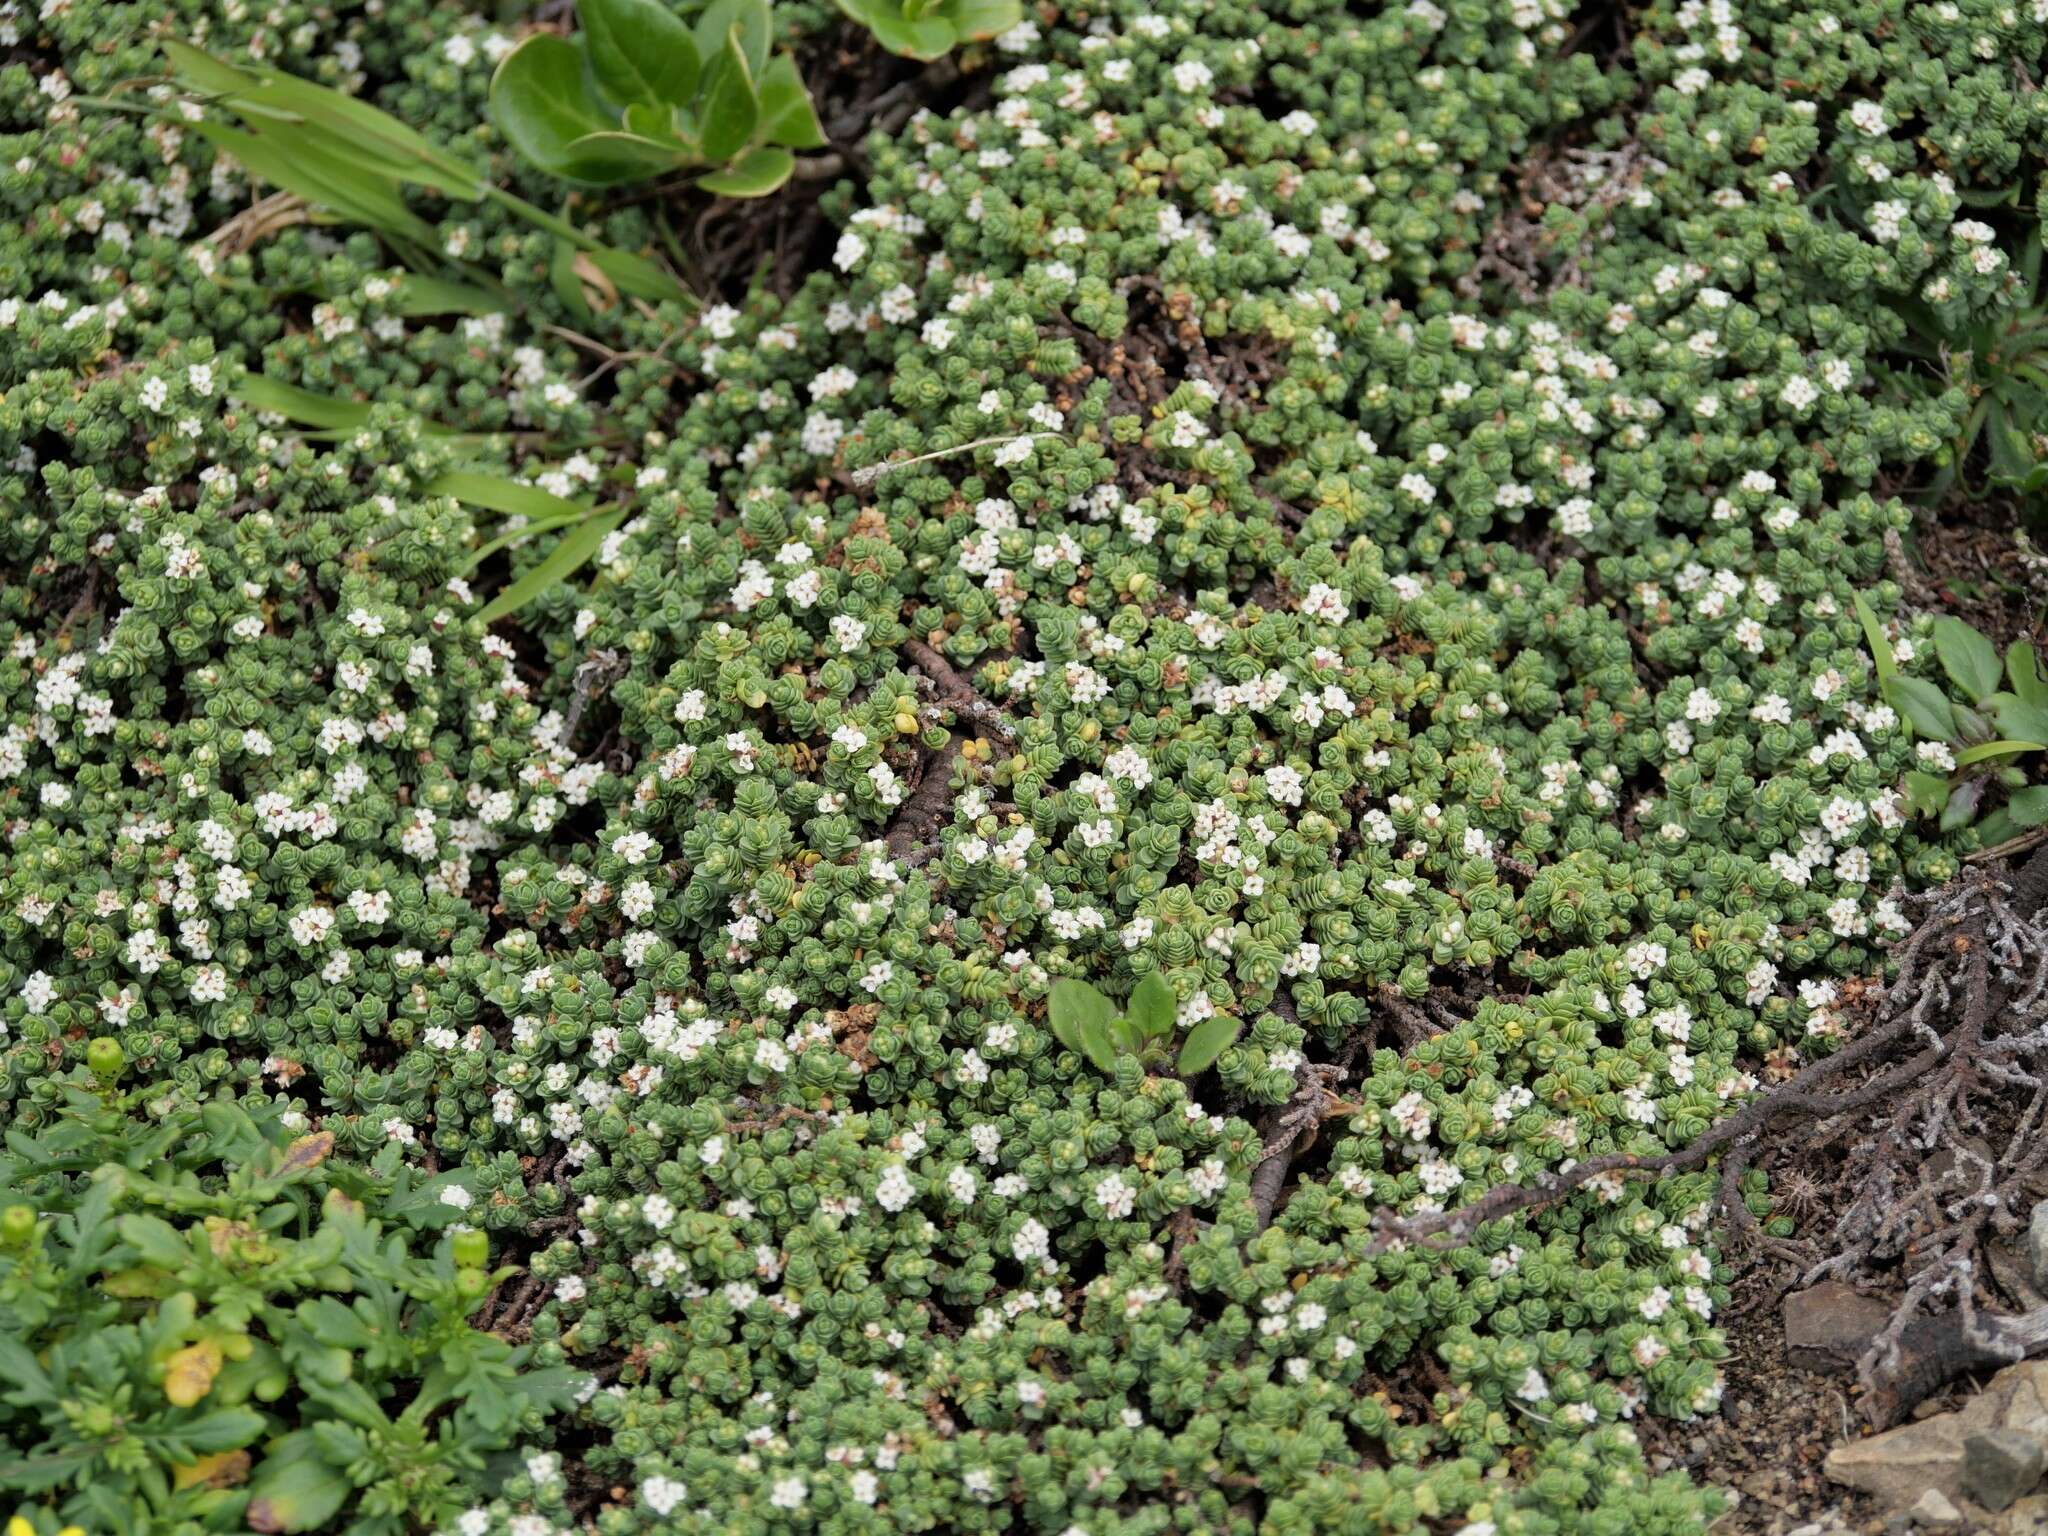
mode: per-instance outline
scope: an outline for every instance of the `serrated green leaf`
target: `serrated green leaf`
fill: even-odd
[[[745,153],[726,170],[705,175],[697,179],[698,186],[717,195],[744,198],[765,196],[780,188],[793,172],[795,161],[787,149],[765,146]]]
[[[1048,998],[1047,1023],[1056,1039],[1070,1050],[1084,1052],[1082,1026],[1092,1020],[1105,1025],[1116,1014],[1113,1003],[1089,982],[1075,978],[1062,978],[1054,983]]]
[[[1227,1014],[1217,1014],[1203,1021],[1190,1030],[1184,1041],[1176,1062],[1177,1069],[1182,1076],[1191,1076],[1207,1070],[1234,1042],[1243,1027],[1243,1019]]]
[[[574,577],[594,556],[605,539],[626,516],[627,509],[621,508],[609,513],[594,515],[565,532],[541,562],[495,597],[478,615],[479,621],[487,625],[519,611],[551,587]]]
[[[1907,721],[1919,737],[1945,742],[1954,742],[1958,736],[1953,707],[1940,689],[1928,680],[1895,675],[1883,688],[1883,696]]]
[[[2005,808],[2014,823],[2022,827],[2030,828],[2048,824],[2048,785],[2031,785],[2012,794]]]
[[[2043,679],[2039,670],[2037,654],[2033,645],[2023,641],[2015,641],[2008,649],[2005,660],[2007,674],[2012,686],[2012,692],[2023,702],[2036,708],[2048,709],[2048,680]]]
[[[2030,703],[2015,694],[1999,693],[1993,695],[1987,702],[2003,734],[2011,739],[2048,740],[2048,707]]]
[[[1127,1015],[1144,1037],[1161,1038],[1171,1032],[1177,1016],[1177,1000],[1173,987],[1156,970],[1141,979],[1130,995],[1127,1004]]]
[[[687,107],[693,99],[701,72],[701,60],[689,28],[666,6],[654,0],[579,0],[577,12],[592,73],[600,92],[619,106],[637,102]]]
[[[2002,670],[1996,649],[1988,639],[1973,627],[1951,615],[1936,619],[1933,629],[1936,654],[1948,676],[1974,702],[1981,702],[1999,688]]]
[[[1106,1074],[1114,1072],[1116,1050],[1110,1028],[1112,1021],[1091,1019],[1083,1023],[1078,1031],[1081,1053],[1099,1070]]]
[[[1951,832],[1968,825],[1975,816],[1983,795],[1987,781],[1981,778],[1960,780],[1952,786],[1938,823],[1942,832]]]

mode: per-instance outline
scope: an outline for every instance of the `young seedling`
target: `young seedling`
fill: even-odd
[[[1174,990],[1158,972],[1148,973],[1132,991],[1123,1012],[1091,983],[1075,978],[1064,978],[1054,984],[1049,998],[1048,1021],[1056,1039],[1106,1073],[1113,1072],[1118,1055],[1132,1055],[1149,1067],[1164,1063],[1178,1016]],[[1242,1026],[1241,1018],[1219,1014],[1197,1025],[1186,1034],[1173,1065],[1184,1076],[1206,1070],[1234,1041]]]

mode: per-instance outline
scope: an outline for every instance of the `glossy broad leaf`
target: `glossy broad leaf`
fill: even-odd
[[[947,0],[936,8],[936,14],[950,22],[959,38],[964,41],[975,41],[994,38],[1016,27],[1024,19],[1020,0]]]
[[[751,71],[736,26],[727,36],[719,57],[708,71],[699,108],[700,149],[705,163],[723,166],[753,139],[761,110]]]
[[[583,162],[570,149],[580,140],[617,130],[617,121],[601,112],[585,91],[582,55],[574,45],[557,36],[542,33],[529,36],[500,62],[490,84],[491,117],[515,149],[536,167],[555,175],[577,177]]]
[[[762,134],[768,142],[797,150],[823,147],[828,142],[793,57],[785,52],[772,59],[759,77],[758,90]]]
[[[620,129],[594,133],[576,139],[568,145],[560,168],[551,172],[568,180],[603,186],[647,180],[687,164],[690,156],[678,145]]]
[[[788,180],[794,169],[795,159],[786,148],[765,146],[745,153],[727,169],[698,178],[697,185],[717,195],[740,198],[765,196],[780,188]]]
[[[772,20],[769,0],[715,0],[694,23],[693,35],[699,56],[707,65],[722,52],[727,39],[736,29],[741,52],[747,63],[749,77],[757,77],[765,71],[772,43]]]
[[[674,12],[656,0],[579,0],[577,11],[589,65],[600,93],[619,106],[642,103],[681,107],[691,103],[701,76],[701,59],[690,30]]]

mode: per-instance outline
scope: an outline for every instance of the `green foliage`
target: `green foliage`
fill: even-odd
[[[2039,228],[2027,230],[2012,270],[2021,284],[2010,306],[1975,318],[1964,326],[1944,326],[1925,303],[1901,304],[1912,331],[1915,355],[1952,389],[1961,390],[1967,406],[1960,428],[1942,457],[1940,470],[1927,489],[1936,498],[1954,486],[1975,497],[1999,489],[2018,495],[2038,523],[2048,501],[2048,375],[2048,292],[2042,288],[2042,238]],[[1988,223],[1966,220],[1970,247],[1994,254],[1999,233]]]
[[[925,61],[939,58],[964,43],[995,38],[1017,26],[1023,15],[1020,0],[838,0],[841,11],[870,30],[885,49],[902,56]]]
[[[1047,1023],[1059,1043],[1082,1055],[1103,1072],[1114,1072],[1118,1055],[1128,1055],[1148,1066],[1164,1060],[1176,1025],[1176,1001],[1171,986],[1156,972],[1148,972],[1133,990],[1123,1013],[1089,982],[1069,977],[1055,983],[1049,995]],[[1206,1020],[1189,1032],[1175,1059],[1178,1072],[1189,1076],[1207,1070],[1236,1037],[1243,1023],[1230,1015]]]
[[[87,1055],[93,1078],[58,1082],[59,1114],[40,1132],[10,1131],[0,1180],[0,1429],[12,1453],[0,1459],[0,1490],[96,1531],[207,1530],[310,1531],[345,1519],[352,1530],[397,1533],[450,1519],[484,1487],[488,1458],[569,1400],[570,1372],[529,1370],[530,1355],[465,1322],[485,1293],[518,1271],[487,1272],[474,1229],[432,1242],[466,1202],[460,1175],[422,1180],[392,1152],[364,1171],[331,1163],[332,1134],[289,1136],[271,1107],[222,1100],[166,1107],[162,1083],[120,1093],[119,1043],[101,1038]]]
[[[2048,680],[2043,680],[2035,647],[2023,640],[2011,643],[2002,660],[1992,642],[1973,627],[1950,615],[1932,621],[1932,646],[1948,685],[1900,672],[1891,643],[1860,593],[1855,600],[1880,680],[1882,695],[1921,740],[1920,759],[1939,773],[1916,768],[1903,780],[1908,798],[1919,813],[1939,818],[1944,831],[1976,824],[1980,838],[1994,844],[2014,832],[2048,823],[2048,784],[2029,783],[2027,758],[2048,751]],[[1987,791],[1998,785],[2007,791],[2003,804],[1979,821]]]
[[[427,140],[395,118],[347,94],[274,70],[245,70],[224,63],[181,41],[169,40],[162,47],[173,73],[196,102],[234,117],[244,126],[235,129],[202,112],[190,120],[194,130],[259,178],[345,220],[376,231],[436,287],[439,299],[474,308],[473,291],[429,276],[446,259],[435,252],[434,231],[404,201],[403,190],[417,187],[466,204],[488,199],[591,256],[621,289],[646,299],[687,301],[689,296],[667,271],[641,258],[607,247],[568,224],[495,187],[472,165]]]
[[[0,20],[0,1120],[37,1141],[72,1122],[71,1095],[148,1086],[140,1126],[198,1104],[333,1138],[268,1243],[327,1242],[340,1188],[458,1298],[491,1253],[527,1267],[492,1316],[535,1372],[602,1373],[442,1490],[459,1535],[868,1536],[879,1529],[1058,1536],[1693,1536],[1712,1493],[1644,1458],[1643,1416],[1711,1413],[1728,1299],[1705,1171],[1662,1181],[1603,1181],[1448,1249],[1377,1251],[1380,1211],[1459,1207],[1499,1182],[1607,1154],[1654,1158],[1732,1113],[1765,1078],[1837,1048],[1843,979],[1881,974],[1907,896],[1951,876],[2036,786],[2000,786],[2040,754],[1944,765],[2039,674],[1911,611],[1891,556],[1973,403],[1911,350],[1901,299],[1952,345],[2030,305],[2010,256],[2038,214],[2048,23],[2001,0],[1792,0],[1781,15],[1649,0],[1619,59],[1581,36],[1571,6],[1113,3],[1033,10],[816,201],[823,258],[795,277],[728,207],[705,225],[731,274],[700,308],[641,302],[626,254],[704,252],[700,193],[570,194],[507,143],[488,110],[494,67],[519,45],[473,8],[206,4],[175,19],[238,73],[162,81],[162,17],[120,0],[25,6]],[[250,1409],[274,1518],[310,1519],[339,1488],[319,1379]],[[243,98],[288,76],[404,124],[488,189],[447,197],[414,176],[418,150],[365,126],[336,198],[362,218],[264,196],[264,169],[331,180],[349,109]],[[681,87],[630,15],[579,49],[608,122]],[[1253,1207],[1263,1121],[1350,1061],[1269,1222]],[[831,6],[731,11],[698,60],[847,37]],[[81,1197],[10,1192],[0,1238],[66,1253]],[[1106,1071],[1061,1042],[1052,995],[1078,977],[1114,1050]],[[1912,815],[1912,774],[1987,784],[1969,826]],[[160,1318],[177,1293],[81,1299],[108,1333]],[[152,1425],[210,1412],[235,1361],[189,1409],[123,1363]],[[444,1243],[414,1228],[452,1178],[474,1198]],[[289,1328],[336,1289],[252,1291]],[[207,1213],[146,1204],[189,1247]],[[377,1398],[393,1426],[432,1365]]]
[[[786,51],[770,54],[770,0],[716,0],[690,29],[658,0],[585,0],[578,8],[583,30],[570,39],[536,32],[502,60],[491,82],[492,115],[502,132],[529,162],[550,175],[585,185],[602,186],[639,181],[680,170],[705,170],[695,184],[722,196],[757,197],[776,191],[794,171],[792,150],[822,147],[825,141],[793,57]]]

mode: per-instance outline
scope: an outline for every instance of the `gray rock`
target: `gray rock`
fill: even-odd
[[[1962,1490],[1970,1498],[1995,1512],[2004,1510],[2036,1487],[2048,1462],[2048,1456],[2040,1442],[2017,1430],[1997,1427],[1970,1434],[1964,1442]]]
[[[1999,1429],[2018,1431],[2025,1436],[2048,1445],[2048,1360],[2025,1361],[1999,1371],[1981,1393],[1967,1400],[1959,1410],[1912,1422],[1870,1438],[1852,1440],[1831,1451],[1823,1467],[1829,1479],[1872,1494],[1892,1510],[1910,1509],[1926,1490],[1938,1491],[1951,1505],[1962,1493],[1966,1441],[1978,1432]]]
[[[1846,1283],[1830,1280],[1787,1297],[1782,1309],[1788,1357],[1793,1367],[1821,1373],[1841,1373],[1852,1369],[1872,1339],[1887,1324],[1892,1310],[1886,1304],[1858,1293]]]
[[[1923,1529],[1945,1529],[1960,1526],[1963,1516],[1953,1502],[1938,1490],[1929,1487],[1912,1506],[1909,1513],[1913,1521]]]

